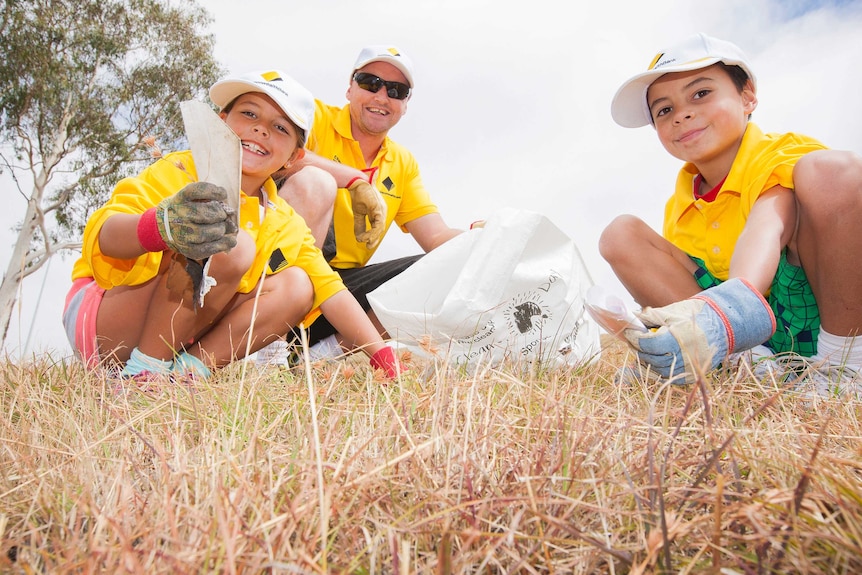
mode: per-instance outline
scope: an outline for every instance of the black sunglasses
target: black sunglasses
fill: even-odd
[[[406,99],[410,94],[411,88],[406,84],[400,82],[390,81],[386,81],[375,75],[368,73],[358,72],[354,74],[353,79],[360,88],[373,93],[377,93],[381,87],[385,86],[388,97],[395,99],[402,100]]]

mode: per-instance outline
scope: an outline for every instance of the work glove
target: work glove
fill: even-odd
[[[387,212],[386,204],[379,192],[372,184],[373,178],[376,168],[362,171],[368,174],[367,180],[362,177],[355,177],[348,183],[347,188],[350,194],[354,219],[354,232],[357,242],[365,243],[368,249],[373,250],[378,246],[385,233],[386,218]],[[366,217],[371,228],[366,229]]]
[[[373,354],[370,358],[370,364],[374,369],[378,369],[383,371],[387,379],[396,379],[399,375],[405,371],[400,364],[394,349],[390,346],[385,346]]]
[[[636,351],[640,361],[648,365],[665,378],[670,378],[684,373],[684,383],[694,383],[698,369],[712,369],[718,366],[732,353],[752,348],[770,338],[776,329],[775,317],[769,305],[758,291],[742,278],[735,278],[703,291],[688,299],[659,308],[647,308],[635,313],[649,329],[645,332],[627,328],[623,335]]]
[[[183,255],[192,260],[202,260],[216,253],[229,251],[236,245],[237,227],[234,217],[235,211],[226,204],[227,194],[225,188],[206,182],[196,182],[189,184],[173,195],[163,200],[155,207],[154,221],[159,237],[166,248]],[[142,227],[152,226],[149,219],[154,216],[145,213],[138,227],[138,235],[144,248],[154,252],[152,238],[152,231],[142,230]]]

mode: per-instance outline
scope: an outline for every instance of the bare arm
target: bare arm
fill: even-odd
[[[369,357],[386,345],[375,327],[360,305],[348,290],[342,290],[324,301],[320,306],[321,312],[342,337],[345,347],[352,349],[354,347],[361,348]]]
[[[346,188],[352,179],[359,177],[367,180],[367,174],[363,173],[360,169],[324,158],[313,152],[306,150],[304,157],[300,160],[295,162],[286,170],[286,174],[290,176],[306,166],[313,166],[321,169],[328,173],[335,178],[336,183],[339,188]]]
[[[454,237],[462,233],[463,230],[451,228],[447,225],[439,213],[431,213],[416,219],[405,224],[406,229],[414,238],[423,250],[427,253]]]
[[[138,240],[137,226],[141,216],[137,214],[115,214],[106,219],[99,233],[99,249],[106,256],[118,259],[134,259],[146,252]]]
[[[796,225],[796,205],[794,193],[786,188],[776,186],[760,196],[756,201],[747,220],[743,231],[737,241],[731,262],[729,278],[740,277],[746,279],[762,293],[766,292],[771,285],[777,269],[782,249],[786,246],[794,234]]]

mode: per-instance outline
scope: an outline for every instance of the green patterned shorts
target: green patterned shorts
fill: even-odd
[[[814,355],[817,349],[817,339],[820,328],[820,320],[819,311],[811,288],[803,269],[787,262],[786,253],[782,252],[780,261],[767,299],[776,317],[777,327],[775,334],[764,344],[776,353],[793,352],[806,357]],[[701,288],[706,289],[721,284],[721,280],[716,278],[706,269],[702,260],[690,256],[699,268],[694,275],[696,281]]]

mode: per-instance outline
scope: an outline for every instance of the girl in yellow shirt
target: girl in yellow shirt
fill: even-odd
[[[210,88],[210,97],[221,109],[220,116],[242,141],[242,179],[237,230],[235,216],[225,203],[228,191],[213,184],[198,181],[190,152],[167,154],[134,178],[121,179],[108,202],[91,216],[84,232],[82,256],[73,269],[73,286],[67,297],[64,323],[74,350],[91,366],[102,361],[122,364],[124,377],[177,373],[206,377],[214,369],[253,352],[321,313],[343,327],[352,343],[370,355],[372,365],[395,377],[399,368],[392,348],[386,346],[365,313],[325,261],[304,221],[278,195],[271,176],[301,158],[315,108],[312,94],[279,70],[223,79]],[[205,262],[212,281],[198,310],[187,287],[186,262]]]

